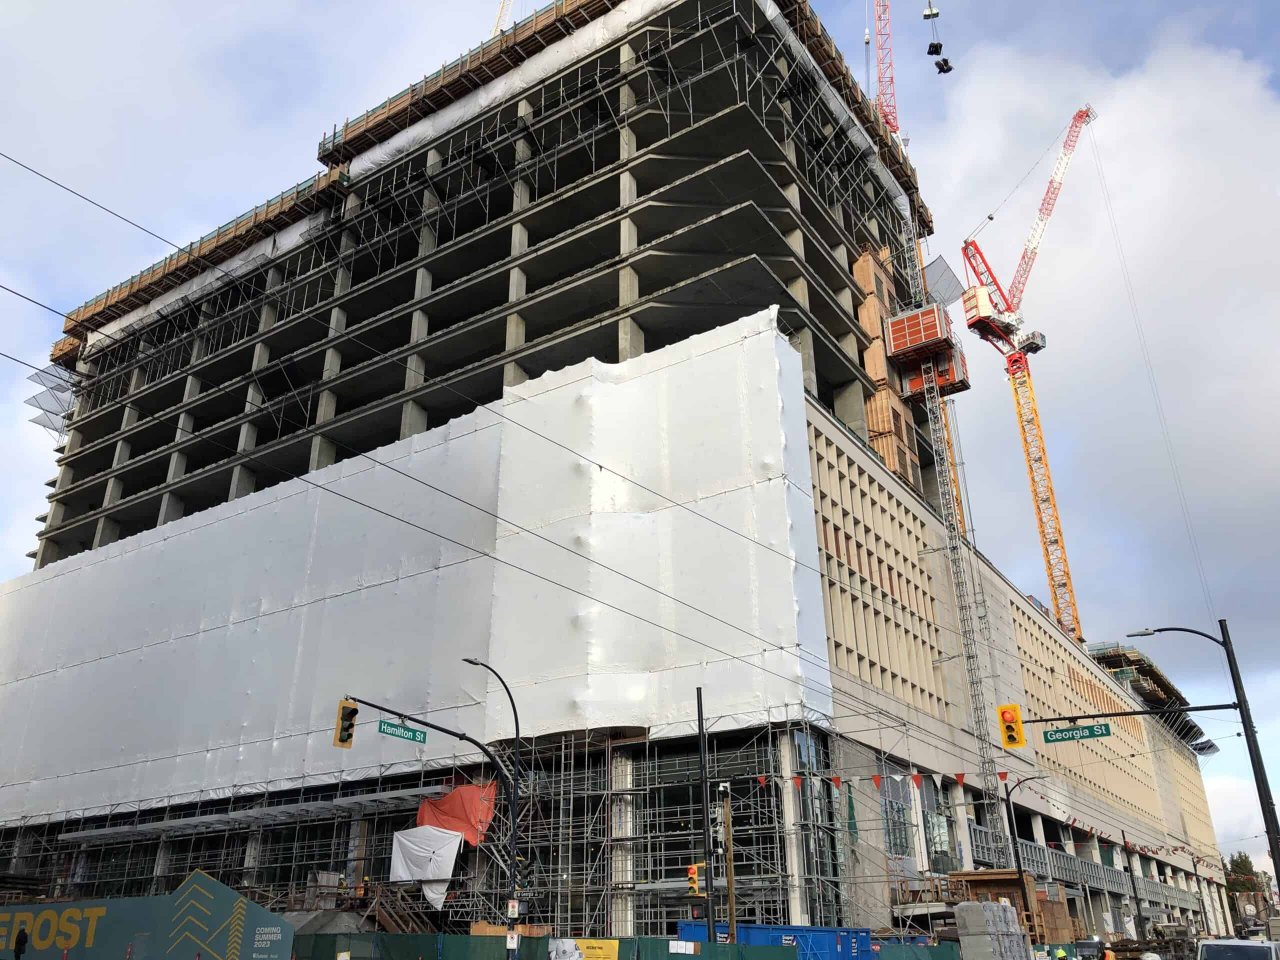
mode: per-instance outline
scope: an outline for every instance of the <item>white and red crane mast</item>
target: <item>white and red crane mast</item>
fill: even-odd
[[[1094,110],[1087,104],[1074,114],[1008,292],[1001,286],[979,245],[972,237],[963,244],[962,253],[979,284],[966,291],[963,298],[967,326],[1004,355],[1013,396],[1055,616],[1064,631],[1079,641],[1083,636],[1048,459],[1047,451],[1031,376],[1028,355],[1043,350],[1047,342],[1041,333],[1022,330],[1021,301],[1046,227],[1053,212],[1083,127],[1096,117]]]

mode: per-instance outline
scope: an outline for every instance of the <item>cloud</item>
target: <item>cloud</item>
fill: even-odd
[[[315,144],[332,125],[375,105],[487,37],[494,9],[485,4],[429,4],[392,0],[377,5],[377,13],[353,18],[340,4],[226,2],[193,9],[153,0],[131,3],[127,18],[105,4],[54,4],[20,0],[6,6],[6,30],[0,33],[0,89],[5,89],[5,152],[61,180],[177,243],[187,243],[320,169]],[[166,245],[0,159],[0,199],[4,206],[0,253],[4,283],[67,311],[172,251]],[[21,403],[36,390],[24,381],[29,370],[0,359],[0,442],[7,458],[5,483],[0,488],[0,580],[28,571],[37,528],[34,517],[46,509],[44,481],[54,474],[52,441],[25,421],[35,412]],[[60,329],[59,318],[0,292],[0,350],[41,365]]]
[[[1050,347],[1032,362],[1086,639],[1115,642],[1137,626],[1172,624],[1215,630],[1214,617],[1229,616],[1250,684],[1260,691],[1280,678],[1280,655],[1271,643],[1276,547],[1280,534],[1274,479],[1280,469],[1275,423],[1280,404],[1280,377],[1275,376],[1275,304],[1280,301],[1280,272],[1274,268],[1274,226],[1280,218],[1280,196],[1268,158],[1280,151],[1280,99],[1263,64],[1204,43],[1182,29],[1163,32],[1140,64],[1120,73],[1058,55],[991,46],[969,52],[947,93],[941,122],[913,132],[912,153],[940,229],[930,245],[960,267],[960,242],[1004,197],[1085,101],[1092,102],[1099,116],[1081,141],[1023,303],[1029,327],[1046,332]],[[958,399],[971,508],[980,545],[1027,591],[1046,598],[1045,579],[1021,450],[1000,356],[976,337],[965,336],[974,389]],[[1211,613],[1206,609],[1106,215],[1095,142],[1117,217],[1145,333],[1214,601]],[[1195,638],[1166,637],[1141,642],[1195,702],[1221,702],[1230,689],[1219,650]],[[1009,280],[1057,151],[1057,145],[979,237],[1001,278]],[[1223,837],[1251,834],[1236,791],[1218,776],[1214,812]],[[1246,772],[1240,741],[1228,739],[1214,769]],[[1276,720],[1275,697],[1255,697],[1260,725]],[[1222,735],[1222,723],[1205,723],[1210,736]]]
[[[1220,849],[1225,859],[1238,850],[1249,854],[1256,868],[1276,875],[1270,860],[1259,807],[1253,800],[1255,789],[1252,779],[1229,775],[1211,775],[1205,777],[1206,792],[1214,812],[1215,827]]]
[[[932,245],[956,262],[965,231],[980,223],[1086,99],[1100,114],[1081,142],[1027,291],[1025,309],[1029,326],[1045,331],[1050,348],[1032,362],[1086,637],[1092,641],[1119,640],[1128,629],[1155,623],[1210,627],[1105,213],[1093,143],[1096,138],[1123,238],[1145,332],[1215,601],[1214,615],[1230,614],[1243,659],[1256,668],[1280,667],[1265,643],[1273,605],[1262,577],[1280,534],[1273,493],[1280,452],[1273,442],[1280,381],[1273,373],[1273,304],[1280,295],[1280,272],[1272,267],[1279,194],[1265,158],[1280,150],[1280,101],[1260,63],[1170,33],[1140,66],[1121,75],[1002,48],[985,48],[968,57],[969,68],[948,94],[945,122],[917,134],[912,149],[941,228]],[[1032,593],[1046,592],[1024,466],[1000,357],[976,338],[966,337],[974,389],[959,400],[968,479],[980,544]],[[1047,178],[1053,152],[979,238],[999,273],[1009,278]],[[1149,645],[1184,683],[1219,655],[1199,643],[1160,640]]]
[[[1107,641],[1148,622],[1209,626],[1106,221],[1091,139],[1096,135],[1124,239],[1145,328],[1219,614],[1229,616],[1253,685],[1280,680],[1280,658],[1268,644],[1280,518],[1273,489],[1280,462],[1274,423],[1280,400],[1272,327],[1280,290],[1273,233],[1280,207],[1271,159],[1280,154],[1280,98],[1263,63],[1199,40],[1187,30],[1155,37],[1141,62],[1122,72],[1108,71],[1091,55],[991,46],[968,48],[943,97],[912,132],[912,154],[940,230],[930,244],[959,266],[959,244],[1029,168],[1081,103],[1091,100],[1100,116],[1080,148],[1029,288],[1027,317],[1051,342],[1033,365],[1087,637]],[[179,242],[188,241],[316,170],[314,147],[321,133],[456,57],[488,34],[490,4],[386,3],[369,16],[345,17],[337,4],[231,2],[182,10],[156,0],[134,4],[127,19],[102,4],[47,4],[27,0],[8,10],[10,28],[0,35],[0,79],[6,98],[6,148]],[[6,226],[0,237],[4,281],[68,309],[168,252],[165,246],[0,162]],[[975,338],[966,339],[975,389],[959,399],[969,490],[980,544],[1016,582],[1044,598],[1044,578],[1019,443],[999,358]],[[47,437],[28,424],[26,370],[0,365],[0,442],[9,462],[0,498],[0,578],[24,572],[52,466]],[[980,237],[1002,277],[1010,275],[1048,173],[1051,154]],[[1189,639],[1148,646],[1193,698],[1222,700],[1224,676],[1216,649]],[[39,361],[56,335],[58,321],[12,300],[1,300],[0,349]],[[1239,790],[1213,788],[1221,835],[1229,832]],[[1229,744],[1213,769],[1243,770],[1238,743]],[[1255,698],[1261,726],[1277,723],[1274,696]],[[845,53],[856,59],[861,25]]]

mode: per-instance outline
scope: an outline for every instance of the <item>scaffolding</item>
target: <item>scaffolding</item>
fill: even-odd
[[[388,884],[393,834],[415,825],[418,803],[464,783],[487,782],[492,774],[480,756],[417,772],[275,791],[270,784],[233,798],[171,799],[131,809],[90,811],[55,822],[25,822],[0,828],[0,874],[39,882],[51,899],[77,899],[169,893],[197,868],[277,911],[325,906],[397,917],[386,922],[445,932],[467,932],[473,923],[500,919],[507,898],[507,805],[498,803],[485,843],[463,849],[443,910],[431,910],[414,886],[395,888]],[[548,926],[559,935],[674,935],[678,921],[687,918],[686,867],[694,862],[712,862],[718,911],[724,912],[723,849],[703,852],[697,743],[693,737],[662,739],[622,731],[587,731],[525,740],[519,821],[520,895],[528,904],[527,923]],[[831,758],[831,734],[814,724],[800,722],[722,732],[709,737],[709,782],[730,785],[738,920],[765,923],[858,924],[871,901],[884,902],[889,876],[871,877],[881,896],[850,880],[847,865],[865,842],[850,828]],[[507,763],[510,742],[497,753]]]
[[[507,318],[518,310],[528,344],[572,328],[574,345],[558,348],[557,366],[594,356],[615,359],[590,333],[634,308],[619,302],[618,283],[597,280],[621,258],[605,244],[568,243],[620,216],[616,176],[631,166],[638,197],[697,227],[707,212],[690,202],[686,179],[708,196],[713,181],[725,124],[753,123],[768,158],[750,176],[777,179],[773,190],[795,189],[788,178],[798,176],[804,217],[823,217],[824,242],[850,251],[887,249],[895,298],[908,296],[914,252],[902,238],[913,235],[903,191],[879,158],[883,148],[833,94],[827,79],[793,37],[781,13],[769,22],[753,0],[689,0],[637,25],[625,41],[591,55],[425,144],[387,157],[379,168],[338,190],[316,192],[307,227],[286,249],[230,267],[202,258],[208,282],[121,329],[91,333],[82,349],[66,461],[72,468],[57,488],[44,537],[62,557],[97,544],[94,516],[112,509],[120,538],[154,526],[165,517],[160,489],[179,482],[186,514],[224,502],[239,488],[212,475],[236,466],[227,452],[246,450],[265,463],[256,490],[310,468],[307,450],[298,444],[322,421],[322,382],[334,375],[327,351],[341,347],[341,410],[367,422],[348,434],[344,455],[365,452],[401,438],[398,404],[418,404],[440,423],[502,397]],[[859,358],[841,350],[840,338],[868,336],[813,273],[807,306],[784,308],[779,322],[788,333],[808,324],[848,377],[856,378]],[[530,257],[552,248],[560,259],[552,275],[529,274],[517,308],[509,282],[516,222]],[[685,305],[697,301],[684,288],[700,283],[733,304],[704,255],[688,255],[691,277],[651,295]],[[443,363],[421,346],[429,313],[431,341],[450,340]],[[164,431],[145,419],[149,411],[168,411],[179,429]],[[634,255],[665,248],[663,234],[638,246]],[[719,264],[743,263],[741,251],[724,251]],[[826,248],[816,243],[809,258],[818,270]],[[791,161],[797,173],[778,172],[775,157]],[[833,387],[819,383],[819,398],[830,406]],[[636,138],[638,154],[624,155],[626,138]],[[834,259],[826,276],[842,276]]]

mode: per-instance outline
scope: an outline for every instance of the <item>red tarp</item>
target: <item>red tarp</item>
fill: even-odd
[[[424,799],[420,804],[417,816],[417,826],[429,826],[461,833],[466,841],[473,846],[477,846],[482,842],[493,817],[498,785],[492,781],[483,785],[464,785],[437,799]]]

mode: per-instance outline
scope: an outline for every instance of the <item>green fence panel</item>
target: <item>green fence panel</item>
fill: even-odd
[[[944,941],[936,945],[902,944],[879,944],[879,960],[960,960],[960,950],[958,942]]]

